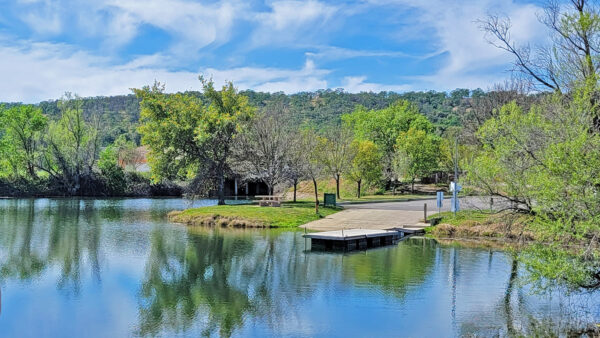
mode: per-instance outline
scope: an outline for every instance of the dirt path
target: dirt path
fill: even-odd
[[[331,215],[319,220],[314,221],[301,226],[301,228],[317,231],[325,231],[347,229],[385,229],[395,227],[400,227],[408,225],[413,226],[420,222],[424,217],[424,204],[427,204],[428,216],[431,216],[438,212],[435,199],[428,199],[415,201],[355,204],[344,205],[345,210]],[[485,207],[485,202],[481,200],[473,198],[461,199],[461,207],[468,209],[478,207]],[[450,211],[450,200],[446,199],[442,211]]]

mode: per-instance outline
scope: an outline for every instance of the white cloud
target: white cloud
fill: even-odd
[[[306,1],[275,1],[270,4],[271,11],[265,12],[258,12],[253,15],[253,19],[257,25],[251,38],[251,43],[252,47],[276,44],[283,45],[287,44],[300,45],[304,45],[308,44],[310,39],[316,36],[322,36],[331,30],[331,21],[335,14],[339,12],[340,7],[313,0]]]
[[[116,9],[118,13],[127,13],[123,20],[115,20],[112,24],[119,24],[124,20],[126,25],[136,26],[144,23],[152,25],[172,34],[176,42],[173,48],[176,54],[182,55],[197,51],[211,44],[219,44],[228,41],[235,20],[242,14],[246,6],[241,3],[224,1],[211,4],[205,4],[180,0],[148,0],[144,1],[128,0],[109,0],[105,5]]]
[[[380,57],[403,58],[423,59],[431,56],[431,54],[419,55],[413,55],[400,51],[369,50],[360,50],[329,46],[323,46],[316,48],[318,52],[307,52],[306,55],[312,59],[325,60],[327,61],[345,59],[365,57]]]
[[[197,74],[211,75],[218,84],[230,79],[241,89],[294,92],[322,89],[339,82],[349,92],[390,90],[395,91],[430,89],[446,90],[458,87],[485,87],[502,80],[497,69],[508,68],[512,57],[486,43],[475,19],[485,17],[489,11],[504,12],[512,18],[514,39],[527,42],[544,40],[545,31],[535,18],[538,7],[508,0],[500,3],[490,0],[461,2],[401,0],[376,0],[352,4],[330,4],[316,0],[266,2],[266,10],[259,10],[242,0],[230,0],[202,3],[185,0],[87,0],[19,0],[17,7],[32,10],[17,11],[36,33],[31,36],[39,41],[52,34],[63,34],[67,28],[74,32],[103,39],[102,46],[106,47],[99,56],[72,45],[0,38],[0,72],[8,81],[0,82],[0,101],[24,101],[31,102],[58,97],[68,90],[86,96],[124,94],[131,88],[151,84],[155,79],[166,83],[169,91],[200,89]],[[343,24],[354,25],[361,15],[375,8],[379,14],[382,6],[393,14],[380,20],[391,20],[399,46],[411,39],[410,54],[400,50],[363,49],[352,44],[347,48],[329,46],[334,31],[338,42],[341,38],[352,39],[352,35],[344,37]],[[369,62],[377,62],[379,58],[409,58],[426,65],[430,56],[443,55],[445,63],[428,66],[429,73],[410,77],[395,73],[393,78],[402,78],[404,83],[387,85],[370,82],[364,69],[335,68],[335,64],[327,63],[332,69],[323,69],[321,63],[353,58],[369,58]],[[112,49],[125,45],[136,38],[143,24],[160,28],[173,38],[171,46],[159,53],[137,57],[126,63],[112,57]],[[291,48],[305,53],[306,64],[289,69],[272,66],[244,66],[244,40],[247,48]],[[199,61],[201,53],[220,59],[220,66],[198,65],[189,71],[172,71]],[[239,32],[241,38],[232,42],[233,51],[226,55],[211,55],[212,48],[229,42]],[[371,32],[366,25],[360,33],[381,35],[386,32]],[[414,52],[414,41],[421,43],[423,52]],[[341,79],[335,79],[336,71],[341,71],[347,76]],[[244,27],[243,33],[235,30],[240,27]]]
[[[483,19],[490,13],[502,13],[511,17],[513,27],[511,34],[515,40],[525,43],[543,41],[547,36],[547,30],[537,19],[537,13],[542,9],[532,4],[518,4],[512,1],[497,2],[489,0],[475,1],[449,2],[438,0],[424,2],[408,0],[384,1],[372,1],[379,6],[399,6],[404,9],[411,8],[419,14],[411,19],[416,21],[411,38],[424,39],[433,39],[438,53],[444,53],[448,56],[446,63],[432,75],[405,78],[420,83],[419,87],[424,88],[445,90],[460,87],[485,88],[496,82],[501,82],[504,78],[498,78],[497,70],[503,67],[507,70],[513,58],[505,52],[491,45],[483,38],[483,34],[476,19]],[[410,28],[402,31],[403,38],[412,34]],[[430,35],[433,30],[434,36],[423,36]],[[507,71],[506,77],[510,76]]]
[[[266,91],[283,91],[289,93],[327,88],[327,82],[324,78],[330,71],[318,68],[309,59],[301,69],[247,67],[224,69],[207,68],[197,71],[172,71],[156,66],[164,61],[165,56],[159,55],[141,57],[125,64],[112,65],[109,58],[99,57],[75,50],[70,46],[62,44],[36,43],[25,41],[6,45],[6,41],[0,39],[0,73],[12,81],[0,81],[0,101],[35,103],[42,100],[59,98],[64,92],[71,91],[83,96],[130,94],[130,88],[137,88],[151,84],[156,80],[165,83],[167,91],[200,90],[199,73],[212,78],[218,86],[226,81],[232,81],[240,89],[252,89]]]
[[[145,62],[133,62],[123,65],[112,65],[108,58],[94,56],[84,52],[78,51],[67,45],[59,44],[23,42],[7,44],[0,42],[0,72],[5,78],[11,81],[0,81],[0,101],[10,101],[37,102],[41,100],[58,98],[67,91],[75,92],[83,96],[110,95],[125,94],[130,93],[129,88],[151,84],[155,79],[166,82],[168,90],[182,90],[198,88],[197,73],[193,72],[172,72],[164,69],[145,67]]]
[[[327,82],[324,78],[330,71],[316,68],[313,62],[308,60],[302,69],[297,70],[291,69],[269,68],[242,67],[223,70],[219,70],[210,68],[202,71],[202,74],[208,77],[212,77],[215,83],[223,83],[226,81],[233,81],[236,86],[241,89],[253,89],[259,91],[275,92],[282,91],[288,93],[293,93],[303,91],[312,91],[327,88]]]
[[[21,3],[28,5],[34,5],[35,7],[23,12],[20,19],[27,24],[35,33],[42,35],[53,35],[61,33],[63,28],[62,20],[60,14],[60,7],[58,3],[51,1],[22,1]]]
[[[375,92],[388,91],[401,92],[411,90],[412,88],[409,84],[397,85],[389,85],[374,83],[364,82],[368,78],[365,76],[355,76],[353,77],[344,77],[342,81],[342,87],[345,91],[353,93],[366,92]]]

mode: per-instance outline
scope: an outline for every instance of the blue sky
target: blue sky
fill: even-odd
[[[155,80],[165,83],[168,91],[199,90],[198,75],[211,76],[218,85],[230,79],[238,88],[290,93],[330,88],[354,92],[369,91],[450,90],[456,88],[487,88],[509,76],[511,57],[487,43],[475,20],[492,13],[508,14],[512,19],[514,38],[522,43],[537,44],[547,34],[535,18],[540,9],[535,2],[511,1],[374,0],[354,1],[288,1],[96,0],[0,0],[0,101],[36,102],[60,97],[66,90],[86,96],[128,94],[131,88],[150,84]]]

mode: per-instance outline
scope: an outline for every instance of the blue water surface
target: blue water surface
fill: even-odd
[[[311,252],[309,244],[299,231],[189,228],[168,222],[166,215],[171,210],[215,204],[211,199],[191,202],[180,199],[24,199],[20,200],[0,200],[0,288],[1,294],[0,337],[117,337],[140,336],[208,336],[371,337],[397,336],[420,337],[536,335],[576,332],[598,321],[600,311],[598,294],[566,294],[559,289],[535,295],[530,286],[523,284],[524,270],[508,253],[494,249],[472,248],[413,237],[395,246],[351,253]]]

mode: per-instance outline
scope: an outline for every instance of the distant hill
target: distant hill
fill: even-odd
[[[265,93],[248,90],[243,92],[248,97],[251,104],[261,109],[288,109],[296,123],[312,123],[320,127],[325,127],[339,123],[341,115],[352,112],[358,104],[370,109],[381,109],[400,99],[404,99],[418,104],[422,113],[430,119],[441,133],[448,127],[460,125],[460,115],[470,107],[471,97],[486,94],[481,90],[457,89],[449,93],[432,91],[399,93],[389,92],[382,92],[378,93],[366,92],[353,94],[338,90],[324,90],[313,92],[304,92],[290,95],[282,93]],[[100,118],[104,144],[108,144],[121,134],[128,134],[130,138],[139,141],[139,136],[135,130],[139,115],[139,100],[133,95],[125,95],[102,97],[91,97],[83,98],[84,115],[89,116],[96,116]],[[59,114],[56,100],[39,102],[38,106],[51,118]],[[194,95],[203,96],[198,92],[188,92]]]

